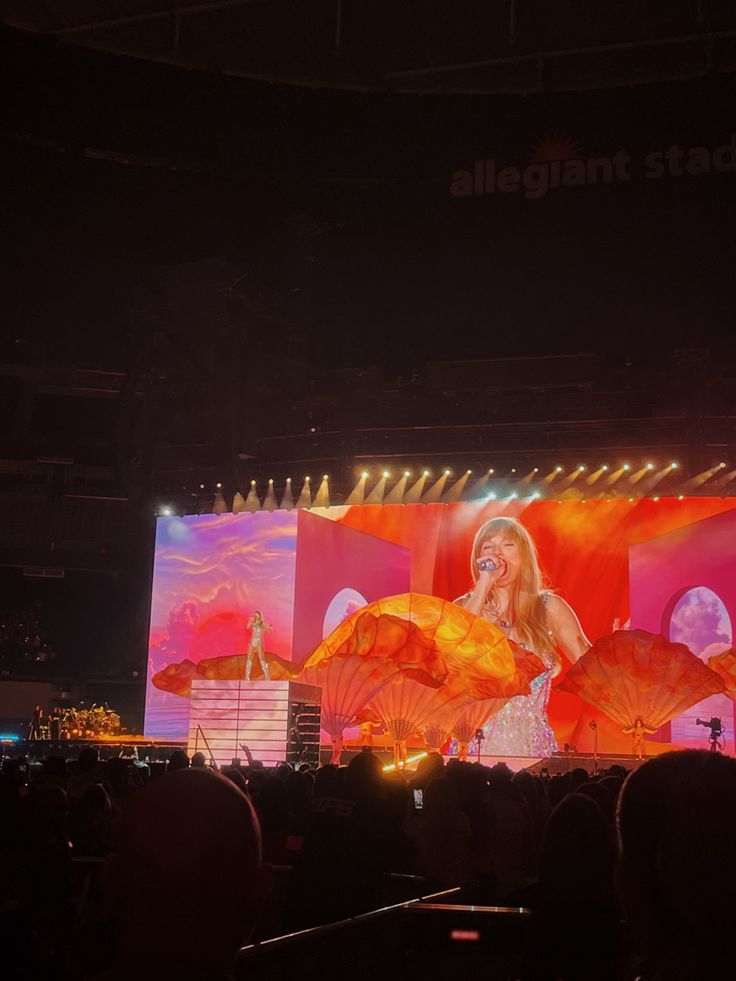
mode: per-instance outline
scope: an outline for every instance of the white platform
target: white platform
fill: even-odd
[[[235,756],[246,762],[242,744],[248,746],[254,758],[262,761],[265,766],[272,766],[286,759],[290,725],[290,707],[295,703],[320,704],[321,689],[288,681],[234,681],[195,679],[192,683],[187,751],[190,755],[199,750],[214,759],[218,766],[229,765]]]

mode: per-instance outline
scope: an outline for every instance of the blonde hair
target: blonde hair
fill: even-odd
[[[529,532],[517,519],[509,517],[498,517],[490,520],[478,529],[472,546],[470,563],[473,582],[477,581],[479,573],[476,562],[484,543],[500,534],[505,535],[518,546],[521,559],[519,573],[509,589],[508,619],[513,624],[516,637],[535,653],[546,651],[556,653],[554,640],[550,636],[546,620],[544,595],[545,589],[535,543]]]

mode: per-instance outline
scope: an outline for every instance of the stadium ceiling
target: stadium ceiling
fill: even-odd
[[[6,26],[53,37],[62,42],[189,68],[275,82],[366,91],[433,93],[530,93],[544,91],[570,91],[627,86],[735,72],[736,68],[736,4],[731,0],[577,0],[385,0],[107,0],[0,0],[0,19]]]

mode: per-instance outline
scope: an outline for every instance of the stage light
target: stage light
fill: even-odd
[[[494,468],[490,468],[488,471],[489,476],[490,475],[493,475],[495,472]]]
[[[655,502],[657,502],[660,500],[659,496],[655,496],[651,499]]]
[[[430,474],[430,470],[424,469],[417,478],[409,489],[403,494],[402,504],[414,503],[418,503],[422,498],[427,478]]]
[[[217,515],[224,514],[228,509],[223,495],[221,490],[217,490],[215,495],[212,509],[212,513]]]
[[[579,465],[577,469],[579,473],[585,472],[586,466],[581,464],[582,465]]]
[[[200,483],[199,485],[199,489],[202,490],[206,489],[205,488],[205,484],[204,483]]]
[[[541,495],[538,491],[536,491],[531,495],[531,499],[534,500],[538,499],[542,496]]]
[[[593,472],[586,477],[586,482],[590,487],[596,483],[601,479],[608,468],[606,465],[600,465],[598,469]]]
[[[497,496],[494,492],[490,492],[487,496],[487,500],[494,501],[495,501]]]
[[[296,508],[311,508],[312,504],[311,487],[311,480],[310,476],[305,476],[299,496],[296,503]]]
[[[442,500],[447,503],[460,501],[465,492],[469,477],[472,473],[472,470],[467,470],[443,493]],[[483,477],[482,482],[484,484],[488,477]],[[477,487],[477,481],[475,486]]]
[[[720,462],[722,463],[719,463],[718,469],[725,469],[726,467],[726,463],[724,462]]]
[[[425,503],[432,503],[439,502],[443,495],[448,476],[452,473],[449,468],[442,471],[421,499]],[[407,494],[407,500],[409,499]]]
[[[329,481],[329,475],[325,474],[323,476],[323,480],[327,481],[328,479]]]
[[[217,490],[219,490],[222,488],[222,484],[221,482],[217,482],[216,485],[215,484]]]
[[[511,468],[511,473],[514,474],[517,472],[517,468],[513,467],[515,468]]]
[[[401,504],[405,503],[404,498],[407,486],[407,481],[411,471],[405,470],[388,495],[383,503],[390,504]]]
[[[160,508],[159,514],[162,516],[173,516],[173,509],[169,506],[164,506]]]
[[[629,497],[628,499],[629,503],[631,503],[635,501],[634,497]]]
[[[387,479],[391,476],[390,475],[389,471],[383,471],[382,475],[383,479]]]
[[[622,469],[627,472],[631,470],[630,464],[626,463],[624,463]]]
[[[650,462],[649,461],[646,465],[646,469],[650,471],[654,469],[654,463]]]
[[[313,506],[317,507],[326,508],[330,506],[329,487],[329,480],[328,475],[323,475],[321,483],[318,489],[313,502]]]
[[[608,465],[603,465],[602,464],[601,469],[603,472],[607,472],[609,469]]]
[[[258,496],[256,484],[256,480],[251,480],[249,492],[245,500],[242,510],[253,512],[261,510],[261,502]]]
[[[278,501],[276,497],[273,478],[269,478],[267,490],[263,503],[263,509],[265,510],[272,511],[278,509]]]
[[[683,500],[685,499],[685,495],[681,494],[679,495],[678,496],[678,500],[682,501]]]
[[[558,473],[558,474],[563,472],[563,467],[559,465],[555,467],[555,472]]]
[[[688,479],[681,485],[683,489],[690,490],[703,485],[723,469],[719,465],[715,465]]]
[[[510,499],[513,500],[518,498],[518,494],[516,492],[512,492],[509,496]]]
[[[679,465],[677,462],[672,462],[670,465],[670,469],[677,469]]]
[[[290,476],[286,478],[286,483],[290,483],[292,482],[292,478]]]
[[[351,506],[359,506],[365,503],[365,493],[366,481],[369,476],[369,471],[363,470],[355,485],[345,500],[345,504]]]
[[[538,467],[534,467],[532,471],[535,474],[539,472],[539,468]]]

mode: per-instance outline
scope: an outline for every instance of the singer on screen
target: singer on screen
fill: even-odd
[[[558,749],[548,718],[547,710],[552,680],[561,669],[560,650],[574,662],[591,646],[573,609],[563,598],[544,588],[535,543],[529,532],[517,519],[500,516],[487,522],[476,533],[471,552],[471,571],[473,585],[470,591],[455,601],[470,612],[492,622],[510,639],[541,658],[548,669],[532,681],[530,695],[513,697],[486,727],[484,751],[492,755],[549,756]]]

